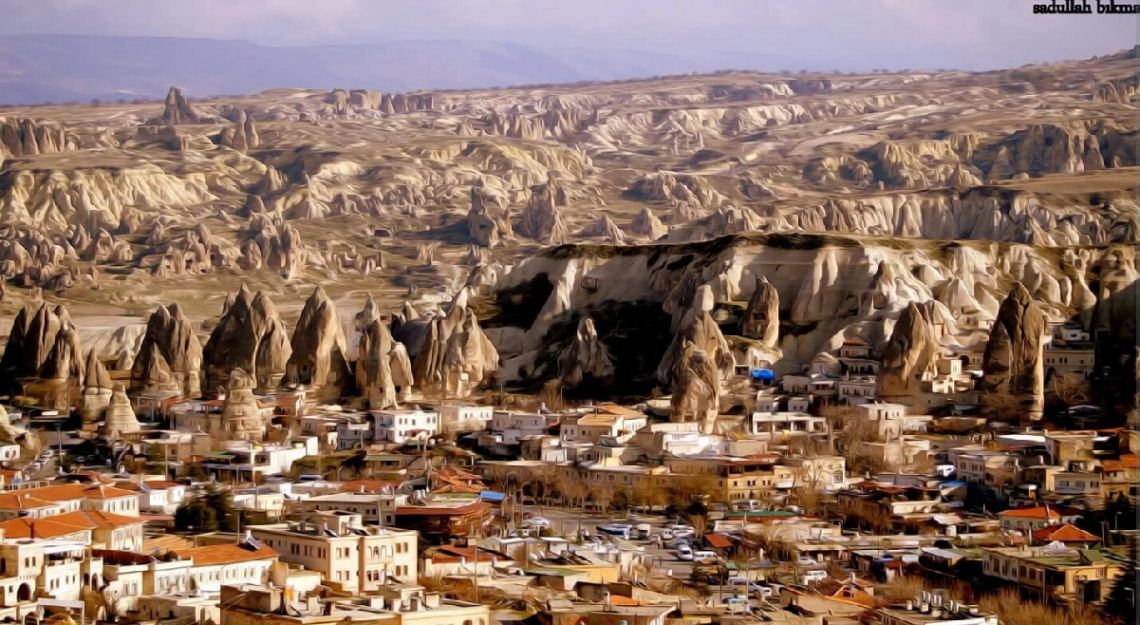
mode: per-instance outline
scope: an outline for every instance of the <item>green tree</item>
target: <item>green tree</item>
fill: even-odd
[[[211,484],[180,505],[175,513],[175,527],[181,531],[200,533],[216,531],[238,531],[238,516],[234,508],[230,492],[218,484]]]

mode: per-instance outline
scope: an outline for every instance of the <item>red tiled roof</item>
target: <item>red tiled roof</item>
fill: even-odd
[[[1033,532],[1033,535],[1036,540],[1043,542],[1050,542],[1055,541],[1064,542],[1097,542],[1101,540],[1099,537],[1067,523],[1061,525],[1042,528]]]
[[[28,518],[19,518],[0,523],[0,527],[6,538],[43,538],[48,539],[97,528],[112,529],[134,525],[142,525],[146,521],[137,517],[131,517],[97,511],[77,511],[42,519]]]
[[[732,547],[732,542],[726,535],[711,533],[704,536],[707,543],[712,547],[716,549],[726,549]]]
[[[1126,468],[1133,469],[1140,468],[1140,454],[1131,453],[1133,454],[1122,454],[1119,459],[1122,466]]]
[[[1082,514],[1083,510],[1076,508],[1059,505],[1047,504],[1042,506],[1031,506],[1012,509],[999,513],[999,517],[1041,519],[1049,519],[1054,518],[1059,519],[1065,516],[1078,516]]]

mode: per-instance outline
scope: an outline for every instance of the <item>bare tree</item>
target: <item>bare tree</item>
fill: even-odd
[[[590,498],[602,513],[607,512],[615,497],[615,490],[613,486],[609,484],[602,484],[590,490]]]
[[[986,414],[999,421],[1017,421],[1021,407],[1021,402],[1020,398],[1007,392],[993,391],[988,391],[981,394],[981,405]]]
[[[706,514],[687,514],[685,518],[689,525],[693,527],[697,538],[703,537],[708,528],[708,518]]]
[[[1056,401],[1062,404],[1067,408],[1088,402],[1091,396],[1091,388],[1087,380],[1079,374],[1070,372],[1056,373],[1052,378],[1049,389],[1050,393]]]

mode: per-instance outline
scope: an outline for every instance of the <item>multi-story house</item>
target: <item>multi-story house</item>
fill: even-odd
[[[373,417],[375,426],[374,440],[402,444],[410,440],[426,439],[438,435],[441,429],[440,416],[437,412],[418,409],[402,409],[398,410],[377,410],[370,413]]]
[[[320,573],[325,581],[353,592],[366,592],[379,590],[391,577],[409,584],[417,580],[417,551],[418,537],[416,532],[376,526],[366,526],[358,513],[313,513],[305,522],[252,526],[248,528],[253,538],[277,552],[282,562],[299,565]]]
[[[1119,564],[1105,559],[1099,551],[1079,549],[1033,548],[1024,545],[1017,547],[983,548],[983,572],[987,575],[1018,584],[1019,590],[1057,601],[1099,602],[1107,596],[1116,578],[1124,574],[1130,574]]]
[[[34,538],[76,541],[98,549],[127,550],[140,550],[143,544],[145,520],[141,518],[94,511],[82,510],[44,518],[27,517],[8,520],[0,524],[4,537],[8,539],[29,539]]]
[[[619,407],[611,406],[599,407],[587,414],[570,414],[562,417],[560,430],[562,440],[568,442],[585,442],[597,444],[605,440],[623,443],[631,439],[636,432],[647,425],[648,420],[645,415],[632,410],[616,409]]]
[[[491,431],[499,433],[501,437],[501,443],[509,445],[518,443],[520,439],[532,436],[539,436],[546,435],[552,426],[559,422],[559,416],[554,414],[517,412],[511,411],[495,411],[489,427]]]
[[[479,431],[486,429],[487,425],[492,419],[494,411],[493,406],[488,406],[457,404],[445,404],[436,407],[441,420],[441,431],[445,433],[453,433]]]
[[[240,544],[219,544],[187,549],[174,550],[174,554],[188,563],[188,576],[193,579],[197,588],[209,591],[219,591],[222,585],[235,584],[261,584],[269,581],[269,573],[274,563],[278,561],[278,553],[272,548],[258,542],[248,534]],[[161,592],[161,584],[157,579],[148,593]]]
[[[1044,504],[1015,508],[1004,511],[998,514],[1002,528],[1008,530],[1019,530],[1026,534],[1040,528],[1067,523],[1074,523],[1083,515],[1081,509],[1058,505]]]

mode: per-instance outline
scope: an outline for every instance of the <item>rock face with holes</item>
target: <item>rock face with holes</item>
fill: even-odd
[[[243,370],[235,369],[231,374],[226,385],[224,405],[220,418],[220,435],[224,436],[221,441],[241,440],[259,442],[265,437],[266,421],[254,393],[255,380]]]
[[[564,388],[573,389],[587,381],[602,382],[610,380],[614,373],[612,357],[608,349],[599,338],[593,320],[587,316],[579,322],[575,338],[558,357],[558,375]]]
[[[1014,416],[1032,421],[1041,419],[1044,403],[1044,373],[1043,342],[1047,329],[1045,316],[1024,285],[1018,282],[1011,290],[999,308],[983,357],[983,388],[992,400],[990,406],[999,418],[1008,419]],[[1000,397],[1011,397],[1017,399],[1017,405],[1007,407],[996,399]]]
[[[670,389],[672,394],[670,406],[670,419],[674,422],[698,422],[701,430],[705,434],[712,434],[720,408],[721,385],[720,373],[714,359],[709,353],[698,348],[696,344],[687,340],[682,340],[678,353],[672,364]]]
[[[778,346],[779,332],[779,293],[763,275],[756,279],[755,287],[740,324],[740,334],[746,337],[758,340],[767,348],[773,348]]]
[[[435,317],[427,323],[425,336],[412,365],[412,371],[419,388],[425,392],[436,392],[452,397],[461,397],[489,380],[499,366],[498,351],[480,327],[474,312],[468,306],[469,290],[463,289],[452,301],[445,315]]]
[[[292,336],[292,356],[288,359],[286,383],[312,389],[321,397],[331,401],[337,401],[352,382],[346,356],[347,349],[345,336],[335,304],[321,287],[317,287],[305,303]]]
[[[731,374],[735,363],[732,350],[716,322],[711,315],[715,301],[710,285],[702,285],[697,289],[690,306],[680,314],[673,340],[666,352],[657,370],[657,377],[663,383],[669,383],[677,370],[679,360],[684,353],[686,344],[692,344],[694,351],[701,354],[701,372],[710,363],[722,376]]]
[[[397,397],[394,377],[391,367],[392,354],[395,343],[387,325],[377,318],[368,322],[362,330],[359,346],[359,357],[356,363],[356,384],[359,391],[367,401],[369,408],[376,410],[397,407]]]

